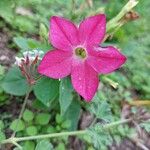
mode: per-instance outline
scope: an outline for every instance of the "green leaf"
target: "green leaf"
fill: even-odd
[[[105,122],[109,122],[112,121],[113,117],[112,119],[111,105],[105,100],[103,100],[104,98],[102,94],[101,92],[100,94],[101,90],[100,92],[98,91],[94,97],[92,103],[91,101],[91,105],[87,105],[87,109],[98,118],[104,120]]]
[[[52,127],[54,126],[47,124],[49,125],[44,126],[44,129],[42,126],[42,132],[43,134],[50,133],[56,133],[56,127]]]
[[[51,143],[50,144],[47,140],[43,140],[39,142],[36,147],[35,150],[43,150],[44,147],[44,150],[53,150],[53,147]]]
[[[35,143],[32,141],[25,141],[24,145],[23,146],[23,150],[35,150]]]
[[[41,113],[37,114],[37,116],[35,118],[35,120],[36,124],[43,125],[47,125],[49,122],[51,116],[49,114],[45,113]]]
[[[66,129],[70,128],[71,124],[72,123],[68,120],[67,120],[65,121],[61,124],[61,125],[62,128]]]
[[[10,126],[10,129],[17,132],[20,131],[24,130],[25,129],[25,125],[23,121],[21,120],[17,121],[19,120],[17,119],[13,121]],[[17,128],[16,129],[16,127],[17,127]]]
[[[37,134],[38,132],[37,128],[34,126],[30,126],[26,128],[26,131],[27,135],[32,136]]]
[[[55,119],[57,124],[61,124],[63,122],[63,118],[60,114],[56,114],[56,118]]]
[[[48,110],[49,108],[49,107],[45,105],[40,101],[36,99],[35,99],[32,104],[32,106],[34,109],[43,110]]]
[[[59,143],[57,147],[56,146],[55,150],[65,150],[66,148],[65,149],[65,144],[61,142],[62,143]]]
[[[2,83],[2,86],[5,91],[10,94],[20,96],[25,95],[28,88],[28,85],[25,78],[22,76],[21,72],[18,67],[14,67],[10,69],[7,73]]]
[[[15,13],[15,18],[14,18],[12,23],[11,21],[11,23],[14,28],[16,28],[22,32],[26,32],[26,31],[31,33],[35,33],[37,30],[35,26],[36,26],[36,23],[33,21],[34,20],[26,16],[22,17],[24,16],[16,15]]]
[[[49,126],[46,128],[46,133],[55,133],[56,131],[56,129],[52,126],[47,125]]]
[[[11,22],[12,19],[13,21],[13,12],[12,7],[13,1],[7,0],[3,1],[0,1],[0,16],[6,20],[7,22]]]
[[[29,50],[28,40],[26,38],[20,37],[16,37],[13,39],[15,43],[16,43],[18,47],[25,50]]]
[[[70,79],[71,78],[67,77],[63,79],[62,79],[60,83],[60,87],[59,92],[60,96],[59,94],[59,100],[61,112],[61,115],[64,115],[65,111],[66,112],[70,105],[73,99],[73,89],[71,84]]]
[[[0,122],[0,130],[4,129],[5,125],[4,127],[4,123],[1,119]]]
[[[26,109],[23,114],[23,119],[28,122],[33,120],[34,116],[33,112],[27,109]]]
[[[0,142],[6,139],[6,137],[4,133],[0,130]]]
[[[145,129],[149,134],[150,130],[150,121],[147,121],[142,123],[141,122],[140,126]]]
[[[52,47],[50,45],[46,45],[41,43],[40,42],[33,39],[20,37],[16,37],[13,39],[15,43],[16,43],[18,47],[22,49],[22,51],[25,51],[35,49],[40,49],[44,51],[46,51],[50,49]]]
[[[64,116],[66,120],[71,121],[67,123],[71,124],[70,127],[71,132],[72,130],[76,130],[77,128],[78,123],[80,116],[80,111],[81,107],[78,101],[76,100],[78,99],[74,99],[71,104],[69,108],[66,112]]]
[[[41,77],[43,78],[39,79],[34,87],[34,93],[39,100],[44,104],[47,105],[55,99],[58,94],[59,90],[59,81],[57,80],[52,79],[45,77]]]

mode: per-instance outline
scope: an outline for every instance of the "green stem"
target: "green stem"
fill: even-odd
[[[103,80],[109,83],[112,87],[116,89],[117,88],[119,84],[116,82],[112,80],[106,76],[105,77],[104,75]]]
[[[16,126],[14,130],[14,132],[13,132],[11,137],[15,137],[17,127],[18,127],[19,122],[22,117],[23,113],[25,109],[25,107],[27,103],[28,98],[32,88],[30,84],[29,87],[26,93],[26,94],[23,105],[22,106],[19,116],[17,122]]]
[[[22,146],[20,146],[17,142],[13,141],[12,140],[12,144],[13,144],[19,148],[21,150],[23,149]]]
[[[119,126],[118,125],[127,123],[132,121],[132,118],[129,119],[121,120],[108,124],[103,127],[105,129],[111,128],[115,126]]]
[[[15,141],[15,143],[28,140],[35,140],[40,139],[51,138],[58,137],[67,136],[80,135],[87,134],[88,132],[88,130],[82,130],[78,131],[67,132],[55,133],[51,134],[39,135],[35,136],[19,137],[12,137],[1,142],[1,144],[12,143],[14,143]],[[131,119],[124,119],[126,120],[122,120],[111,123],[104,126],[103,129],[106,129],[111,128],[118,125],[130,122],[131,121],[133,120]]]
[[[35,136],[25,137],[16,138],[16,142],[24,141],[29,140],[41,139],[50,138],[58,137],[67,136],[80,135],[88,133],[87,132],[87,130],[81,130],[79,131],[66,132],[56,133],[51,134],[39,135]]]
[[[129,0],[128,2],[122,9],[117,16],[110,20],[107,24],[107,32],[108,32],[117,27],[120,23],[120,21],[125,15],[126,14],[130,11],[133,9],[131,8],[134,8],[138,3],[138,1],[136,0]]]

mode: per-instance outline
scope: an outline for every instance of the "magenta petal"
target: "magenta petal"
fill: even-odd
[[[94,16],[86,18],[86,19],[82,21],[79,27],[79,39],[81,43],[81,44],[85,43],[89,45],[98,45],[103,39],[105,35],[106,29],[106,18],[104,14],[100,14],[95,16]]]
[[[77,36],[78,32],[77,28],[73,23],[66,19],[59,17],[53,16],[50,21],[50,26],[49,39],[53,46],[58,49],[67,50],[71,50],[73,45],[77,46],[78,40]]]
[[[82,63],[84,62],[77,64],[74,66],[73,67],[71,72],[71,76],[72,82],[74,88],[85,100],[89,102],[94,96],[97,90],[99,81],[97,72],[90,66],[86,63]]]
[[[71,57],[71,53],[65,52],[66,51],[57,50],[54,50],[47,52],[40,63],[40,65],[38,67],[38,71],[39,73],[55,79],[62,78],[69,75],[71,72],[71,61],[72,63]]]
[[[106,48],[100,48],[97,50],[93,51],[92,55],[94,56],[89,56],[88,61],[87,59],[88,64],[89,64],[99,73],[107,74],[108,73],[112,72],[117,69],[121,67],[121,65],[125,63],[126,59],[126,57],[122,54],[115,48],[111,46],[110,46]]]

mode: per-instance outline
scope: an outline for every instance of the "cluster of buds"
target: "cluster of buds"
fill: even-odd
[[[34,50],[32,51],[26,51],[23,53],[23,57],[15,57],[16,60],[15,63],[20,69],[22,73],[22,74],[27,80],[28,84],[30,84],[30,85],[35,83],[35,77],[37,73],[36,69],[38,61],[42,59],[42,55],[45,53],[42,51]]]

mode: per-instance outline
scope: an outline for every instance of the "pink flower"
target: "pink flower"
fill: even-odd
[[[50,21],[50,26],[49,39],[52,44],[55,48],[55,49],[46,53],[41,62],[38,68],[38,72],[49,77],[57,79],[59,78],[63,78],[71,74],[71,78],[74,89],[87,101],[90,101],[94,96],[98,88],[99,80],[98,74],[105,74],[110,73],[119,68],[126,61],[126,57],[119,52],[115,47],[109,46],[104,48],[99,46],[99,44],[104,38],[106,30],[106,18],[104,14],[100,14],[95,16],[89,17],[82,21],[78,27],[68,20],[64,18],[53,16]]]

